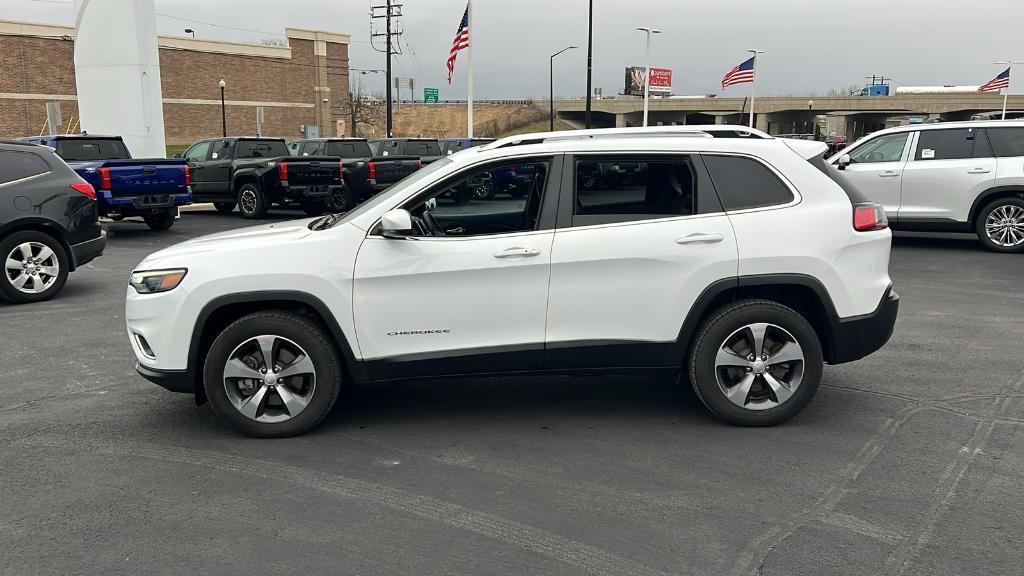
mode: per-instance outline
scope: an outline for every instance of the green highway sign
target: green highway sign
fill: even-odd
[[[424,88],[424,102],[432,102],[437,103],[439,100],[439,90],[436,88]]]

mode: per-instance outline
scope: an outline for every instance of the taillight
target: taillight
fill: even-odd
[[[279,179],[282,181],[288,181],[288,164],[285,162],[279,162]]]
[[[100,190],[111,190],[111,174],[109,168],[98,168],[97,171],[100,176]]]
[[[854,205],[853,220],[854,229],[858,231],[871,231],[884,229],[888,227],[887,217],[881,205],[873,202],[867,202]]]
[[[184,170],[184,178],[185,184],[186,186],[190,186],[191,182],[190,169],[188,165],[187,164],[183,166]]]
[[[339,160],[338,167],[338,179],[342,179],[344,175],[344,169],[343,162]]]
[[[86,182],[76,183],[78,182],[70,184],[70,187],[76,191],[92,199],[96,199],[96,193],[94,187],[90,184]]]
[[[369,162],[368,165],[368,178],[371,179],[376,179],[376,164],[373,162]]]

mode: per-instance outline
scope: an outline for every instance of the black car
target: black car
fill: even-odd
[[[335,212],[345,212],[360,202],[374,195],[418,170],[422,165],[418,157],[397,155],[373,156],[368,140],[357,138],[321,138],[291,141],[288,146],[290,153],[296,156],[326,156],[339,158],[343,166],[344,185],[333,189],[327,204],[328,208]]]
[[[0,141],[0,259],[3,263],[3,274],[0,278],[0,298],[19,304],[46,300],[58,293],[65,284],[69,272],[101,255],[105,246],[106,235],[99,225],[96,193],[93,186],[80,177],[48,147],[23,142]]]
[[[284,139],[253,137],[230,137],[199,141],[182,153],[191,171],[192,200],[196,202],[213,202],[218,212],[229,213],[237,205],[243,217],[251,219],[263,218],[271,205],[297,204],[310,216],[322,214],[332,188],[342,185],[342,167],[338,158],[322,156],[290,156]]]
[[[374,156],[409,156],[418,157],[424,165],[429,164],[447,155],[442,153],[439,141],[435,139],[417,138],[388,138],[368,141]]]

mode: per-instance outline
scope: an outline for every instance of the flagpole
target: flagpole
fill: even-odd
[[[1010,88],[1010,84],[1012,81],[1012,68],[1014,65],[1024,63],[1024,61],[1015,61],[1011,59],[1011,60],[995,62],[994,64],[1005,64],[1008,66],[1007,71],[1008,72],[1007,85],[1003,92],[1004,98],[1001,117],[1001,121],[1006,119],[1007,104]]]
[[[469,29],[469,36],[467,66],[468,70],[467,87],[467,100],[468,106],[467,129],[467,137],[472,138],[474,133],[473,108],[473,46],[475,42],[475,30],[473,22],[473,8],[472,0],[468,0],[467,11],[467,25]]]
[[[1002,109],[1001,120],[1005,120],[1006,118],[1007,103],[1008,99],[1009,87],[1004,90],[1004,97]]]
[[[753,54],[752,69],[753,73],[752,76],[750,102],[751,106],[749,124],[750,129],[754,129],[755,125],[755,103],[756,81],[757,76],[756,63],[757,55],[764,52],[757,49],[749,49],[747,50]]]

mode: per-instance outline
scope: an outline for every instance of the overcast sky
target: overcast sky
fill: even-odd
[[[748,95],[749,85],[735,86],[723,93],[719,87],[720,76],[747,57],[746,48],[759,48],[758,94],[803,94],[862,84],[866,75],[883,74],[894,79],[893,85],[979,85],[1001,71],[992,61],[1024,57],[1024,42],[1020,41],[1024,4],[1021,0],[978,0],[968,3],[921,0],[594,0],[594,85],[609,95],[623,90],[624,66],[643,65],[643,35],[634,27],[648,25],[664,30],[652,42],[652,66],[674,70],[673,92],[679,94]],[[474,0],[475,85],[477,98],[523,98],[547,95],[549,55],[568,45],[580,46],[555,59],[555,90],[558,95],[581,96],[585,93],[587,0]],[[156,0],[160,33],[182,35],[185,27],[195,28],[197,38],[239,40],[281,37],[286,25],[352,34],[350,65],[355,69],[384,68],[384,55],[373,51],[370,43],[369,0]],[[460,55],[452,85],[447,85],[445,63],[451,42],[466,4],[465,0],[404,0],[402,55],[395,58],[394,75],[415,78],[419,99],[424,86],[439,87],[442,98],[465,99],[466,53]],[[2,0],[4,19],[71,24],[71,0]],[[383,90],[383,74],[360,76],[371,91]]]

